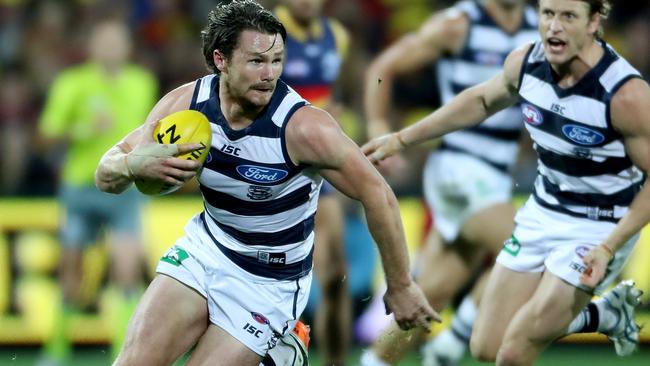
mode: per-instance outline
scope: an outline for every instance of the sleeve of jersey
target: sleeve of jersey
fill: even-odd
[[[349,41],[349,33],[341,23],[333,19],[329,19],[330,23],[334,36],[338,52],[343,60],[346,60],[349,48],[350,39]]]
[[[62,137],[66,135],[70,123],[72,119],[73,109],[76,97],[76,85],[70,73],[64,72],[57,77],[54,82],[49,91],[39,123],[39,128],[42,134],[49,137]]]

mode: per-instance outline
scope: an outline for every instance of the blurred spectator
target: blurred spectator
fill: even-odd
[[[67,153],[61,176],[60,202],[65,210],[65,218],[61,225],[61,240],[63,248],[60,272],[63,295],[63,310],[52,337],[47,343],[44,354],[44,364],[66,364],[70,356],[69,341],[66,337],[71,312],[80,305],[79,286],[83,272],[82,263],[84,247],[95,242],[100,229],[108,228],[109,248],[114,279],[120,288],[123,296],[118,313],[119,324],[115,328],[114,348],[119,350],[128,320],[138,298],[139,280],[143,252],[140,243],[140,195],[134,188],[122,195],[116,197],[99,191],[94,185],[94,171],[102,154],[124,135],[144,122],[157,97],[157,86],[154,76],[141,67],[127,63],[131,47],[129,32],[124,23],[116,21],[98,21],[90,34],[88,45],[90,59],[82,64],[67,69],[57,76],[49,92],[40,123],[41,133],[48,138],[55,139],[67,145]]]
[[[0,195],[11,195],[17,193],[25,175],[25,169],[28,164],[32,144],[30,140],[30,136],[34,126],[29,122],[33,121],[34,113],[32,106],[34,101],[33,91],[26,79],[23,70],[19,67],[13,67],[5,70],[0,87],[0,172]]]

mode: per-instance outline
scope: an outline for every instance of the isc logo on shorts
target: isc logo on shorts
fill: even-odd
[[[250,323],[246,323],[242,329],[246,330],[249,334],[253,335],[257,338],[260,338],[260,335],[264,332],[255,326],[251,325]]]

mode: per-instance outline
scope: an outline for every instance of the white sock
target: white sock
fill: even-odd
[[[378,355],[371,349],[368,349],[363,351],[360,361],[360,366],[390,366],[389,364],[380,359]]]
[[[596,300],[591,302],[589,305],[594,304],[598,311],[598,322],[596,326],[598,332],[602,332],[610,330],[615,327],[619,319],[618,314],[611,310],[607,306],[607,302],[604,298],[600,298]]]
[[[604,304],[599,305],[595,302],[591,302],[584,308],[570,324],[567,330],[567,334],[578,333],[589,333],[599,331],[601,331],[602,324],[609,323],[601,321],[605,311]]]
[[[455,316],[452,321],[451,328],[455,336],[467,343],[468,343],[471,336],[473,324],[477,315],[477,308],[471,296],[464,296],[464,298],[457,310]]]
[[[461,360],[468,347],[468,343],[463,339],[459,338],[450,328],[444,330],[434,339],[436,351],[439,355],[444,355],[449,359],[458,362]]]

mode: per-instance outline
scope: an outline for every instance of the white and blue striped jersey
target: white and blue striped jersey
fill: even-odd
[[[468,0],[459,3],[449,10],[464,13],[470,21],[465,43],[458,54],[447,55],[437,63],[437,75],[442,104],[447,103],[463,90],[488,80],[500,71],[507,56],[511,51],[526,43],[531,43],[539,39],[537,27],[537,16],[535,10],[527,5],[524,9],[523,20],[520,29],[515,32],[508,32],[500,28],[478,1]],[[445,135],[442,139],[441,149],[463,152],[483,160],[503,172],[509,172],[516,161],[518,150],[518,142],[522,129],[519,107],[514,106],[494,114],[477,126]]]
[[[554,80],[554,72],[545,57],[543,43],[536,43],[529,52],[523,64],[520,79],[519,93],[525,125],[533,140],[538,156],[538,174],[534,189],[534,197],[539,204],[547,208],[577,217],[616,222],[627,212],[628,207],[644,181],[644,174],[634,166],[625,151],[621,135],[615,131],[611,124],[610,103],[614,94],[628,79],[640,77],[640,73],[605,43],[600,41],[605,53],[597,64],[574,85],[568,88],[560,88]]]
[[[219,94],[219,76],[209,75],[199,79],[196,85],[190,108],[204,113],[212,125],[212,146],[199,177],[200,188],[204,199],[205,209],[202,215],[204,225],[217,247],[236,264],[248,271],[259,276],[286,279],[301,277],[311,270],[312,262],[315,214],[322,178],[306,166],[295,166],[287,153],[285,131],[288,121],[296,110],[308,103],[280,79],[268,105],[248,127],[240,130],[231,130],[220,109]]]

